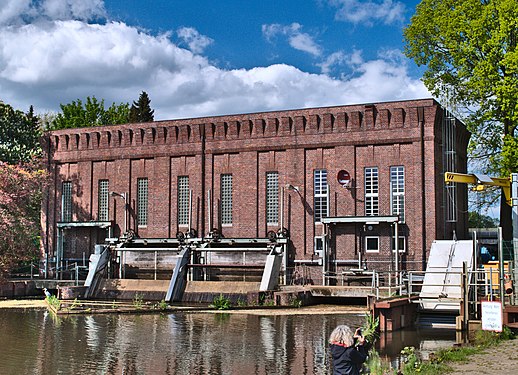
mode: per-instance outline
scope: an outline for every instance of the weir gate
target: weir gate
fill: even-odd
[[[237,239],[192,237],[188,235],[174,239],[144,239],[131,237],[111,240],[109,244],[96,247],[96,253],[91,256],[83,298],[112,298],[131,299],[137,293],[144,293],[153,299],[174,302],[182,301],[209,302],[220,293],[231,297],[234,302],[248,295],[255,299],[259,293],[272,292],[275,305],[297,300],[303,303],[327,302],[343,304],[365,304],[378,311],[384,318],[388,331],[409,325],[412,320],[425,327],[459,327],[471,320],[480,318],[480,302],[486,300],[504,302],[504,323],[518,326],[518,312],[514,312],[512,261],[501,255],[502,260],[477,264],[480,252],[477,241],[435,241],[430,252],[427,271],[401,271],[397,272],[355,269],[344,270],[338,273],[324,275],[324,285],[315,285],[305,274],[303,265],[289,271],[286,257],[289,238],[281,233],[272,233],[267,238]],[[417,314],[408,309],[403,314],[400,305],[413,305]]]

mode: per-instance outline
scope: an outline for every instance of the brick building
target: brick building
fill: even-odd
[[[333,273],[347,268],[392,269],[396,258],[401,269],[424,269],[432,240],[467,236],[467,194],[464,186],[444,186],[443,171],[466,172],[466,151],[469,135],[464,125],[432,99],[416,100],[220,116],[54,131],[46,136],[46,156],[52,181],[43,209],[42,259],[51,266],[57,262],[87,259],[96,243],[102,243],[106,237],[117,237],[127,230],[132,230],[141,238],[173,238],[193,227],[198,237],[205,237],[214,227],[226,238],[265,238],[268,232],[287,228],[290,240],[284,268],[288,274],[293,267],[304,264],[314,271],[311,277],[318,283],[323,271]]]

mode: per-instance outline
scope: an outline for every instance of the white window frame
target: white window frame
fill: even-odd
[[[365,202],[365,216],[379,216],[379,171],[378,167],[365,167],[364,172],[365,194],[364,198]]]
[[[392,166],[390,169],[391,193],[391,211],[392,215],[399,215],[400,222],[405,222],[405,173],[404,166]]]
[[[233,223],[233,202],[232,198],[233,188],[233,179],[232,174],[221,174],[220,179],[220,184],[221,192],[220,190],[221,208],[221,224],[224,226],[231,226]]]
[[[401,253],[406,253],[406,242],[407,244],[406,236],[400,235],[398,236],[399,240],[399,245],[398,252]],[[395,252],[395,235],[391,236],[391,249],[394,254]],[[401,245],[402,243],[402,247]]]
[[[326,169],[318,169],[314,171],[314,219],[315,223],[320,223],[321,219],[329,216],[329,188]]]
[[[326,237],[324,236],[315,236],[314,239],[314,255],[323,258],[325,251],[324,251],[326,247]]]
[[[138,178],[137,181],[137,223],[138,227],[143,227],[141,228],[147,227],[148,223],[148,210],[149,188],[149,183],[148,178]]]
[[[380,237],[378,236],[365,236],[365,252],[368,253],[379,253],[380,251]],[[375,239],[377,243],[377,248],[375,249],[369,249],[368,246],[368,240],[373,240]]]
[[[266,173],[266,217],[267,225],[278,225],[279,221],[279,173],[275,171],[271,171]]]
[[[100,179],[98,182],[98,221],[109,221],[109,180],[105,179]]]
[[[189,226],[189,218],[190,210],[189,203],[190,199],[189,180],[189,176],[178,176],[177,183],[177,218],[179,226]]]
[[[72,222],[72,181],[63,181],[62,184],[62,189],[61,222]]]

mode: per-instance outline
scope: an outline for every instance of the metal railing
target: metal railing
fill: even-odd
[[[18,268],[14,270],[10,273],[10,277],[16,279],[25,279],[29,278],[32,279],[39,278],[40,276],[40,270],[41,270],[38,264],[34,263],[30,263],[30,264],[25,265]]]
[[[76,286],[79,285],[79,280],[83,281],[86,277],[88,273],[88,268],[90,267],[84,265],[82,266],[77,262],[65,262],[65,265],[58,267],[52,267],[48,268],[55,274],[57,280],[65,280],[65,276],[67,280],[74,280]]]
[[[407,288],[404,279],[405,272],[368,270],[344,270],[338,273],[332,272],[327,272],[324,276],[324,281],[325,285],[333,285],[342,286],[345,288],[349,287],[365,291],[373,295],[378,299],[382,297],[397,296],[405,296]]]

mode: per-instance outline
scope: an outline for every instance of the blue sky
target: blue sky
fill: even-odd
[[[150,95],[156,119],[182,118],[199,116],[430,97],[420,80],[422,71],[402,55],[403,43],[402,30],[408,23],[418,1],[376,0],[335,0],[263,1],[153,0],[0,0],[0,99],[24,111],[32,104],[39,113],[59,110],[59,104],[92,96],[105,100],[107,104],[133,101],[143,89]]]

